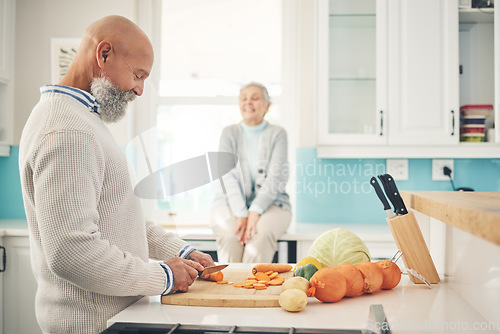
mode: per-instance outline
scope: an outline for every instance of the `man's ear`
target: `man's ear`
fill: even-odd
[[[112,50],[112,46],[110,42],[106,41],[101,41],[98,45],[96,51],[96,53],[97,63],[100,68],[103,68],[108,58]]]

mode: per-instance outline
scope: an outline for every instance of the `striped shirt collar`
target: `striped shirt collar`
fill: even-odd
[[[81,103],[92,112],[99,114],[99,104],[96,100],[94,96],[87,92],[77,88],[67,86],[57,85],[46,85],[40,88],[41,94],[54,93],[62,94],[67,95],[72,97],[76,100]]]

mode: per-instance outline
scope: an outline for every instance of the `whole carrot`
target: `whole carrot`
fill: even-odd
[[[258,272],[266,272],[271,271],[281,273],[290,271],[293,267],[291,265],[287,264],[282,264],[272,263],[270,264],[259,264],[255,265],[252,269],[252,273],[255,275]]]

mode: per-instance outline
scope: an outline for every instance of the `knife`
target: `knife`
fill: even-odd
[[[404,215],[408,213],[407,209],[401,196],[398,189],[394,179],[390,174],[384,174],[378,176],[384,186],[385,192],[388,198],[394,206],[394,212],[398,215]]]
[[[218,265],[207,267],[205,267],[203,271],[197,271],[199,272],[198,276],[201,277],[201,276],[211,274],[220,271],[228,266],[228,264],[223,264],[225,265]]]
[[[385,195],[378,182],[376,178],[372,177],[370,180],[370,183],[373,187],[379,199],[382,203],[385,211],[386,212],[388,217],[390,218],[394,217],[394,215]]]

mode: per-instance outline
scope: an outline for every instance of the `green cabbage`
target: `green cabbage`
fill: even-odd
[[[326,267],[330,267],[334,268],[345,263],[356,265],[363,262],[370,261],[369,250],[363,241],[356,235],[352,232],[344,228],[337,228],[332,230],[325,232],[316,239],[309,250],[308,255],[314,257],[322,264]]]

